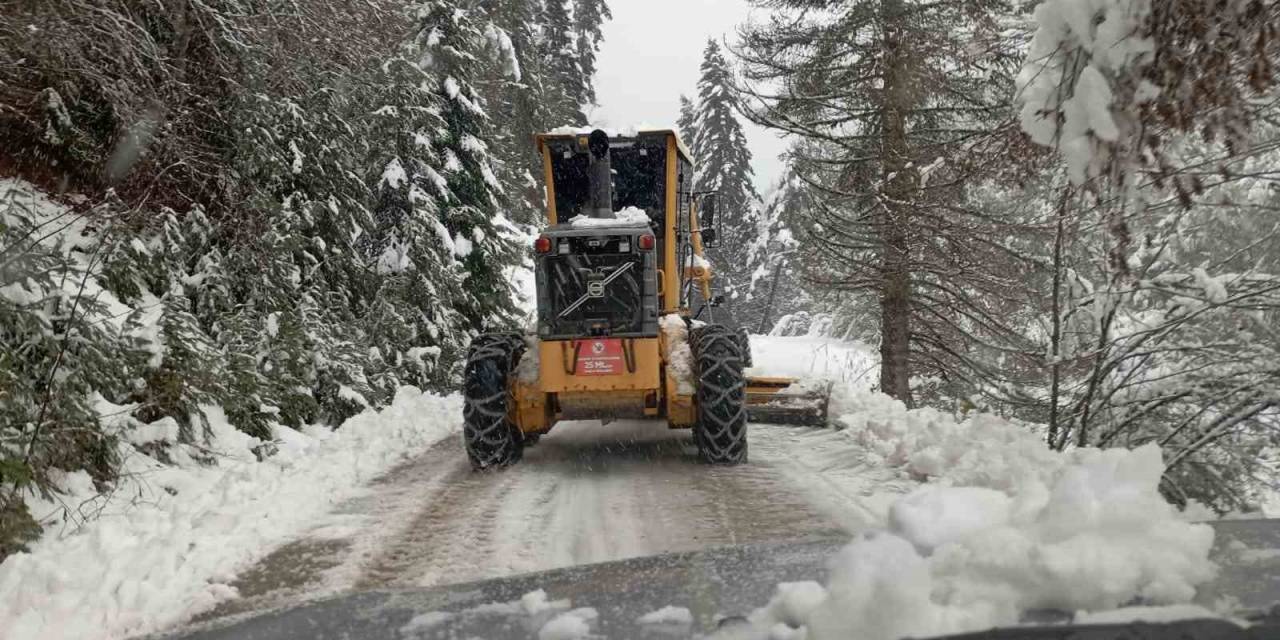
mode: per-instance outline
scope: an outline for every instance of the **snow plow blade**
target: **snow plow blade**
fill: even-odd
[[[746,402],[749,421],[755,423],[779,424],[821,427],[827,424],[831,384],[827,383],[819,385],[801,385],[797,379],[780,377],[748,377],[746,381]]]

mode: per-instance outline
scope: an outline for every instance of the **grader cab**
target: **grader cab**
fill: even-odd
[[[711,464],[736,464],[746,461],[748,409],[757,408],[772,421],[825,422],[825,400],[810,394],[788,393],[792,381],[783,378],[751,379],[743,374],[752,361],[746,331],[716,324],[711,267],[703,252],[715,239],[713,196],[693,191],[693,166],[687,149],[674,131],[660,130],[613,136],[599,131],[537,135],[547,186],[548,226],[534,244],[537,312],[534,334],[483,334],[472,341],[464,371],[464,437],[467,454],[476,469],[510,465],[519,460],[526,443],[532,443],[562,420],[645,418],[665,422],[671,428],[692,429],[700,457]]]

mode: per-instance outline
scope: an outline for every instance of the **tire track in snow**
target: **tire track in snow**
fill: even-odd
[[[361,590],[392,586],[403,587],[435,584],[445,581],[465,581],[477,576],[478,562],[486,557],[493,544],[492,535],[497,516],[496,506],[518,478],[508,473],[473,473],[464,458],[461,465],[455,464],[447,473],[439,491],[433,495],[424,496],[425,505],[398,537],[385,547],[366,568],[354,587]]]
[[[710,467],[699,462],[687,431],[671,431],[655,423],[621,422],[605,425],[583,422],[563,424],[526,453],[523,463],[500,474],[469,474],[458,493],[447,498],[459,509],[438,512],[443,526],[467,532],[468,540],[482,540],[491,545],[469,557],[423,551],[426,559],[414,568],[417,576],[438,576],[448,582],[731,544],[826,537],[844,532],[837,522],[811,507],[803,492],[791,487],[767,455],[739,467]],[[487,483],[497,483],[501,476],[501,487],[485,489]],[[477,566],[475,558],[483,558],[484,567]],[[774,434],[768,430],[760,435],[767,439]]]
[[[438,442],[421,455],[397,466],[369,484],[363,493],[341,503],[305,535],[273,551],[248,570],[241,572],[231,584],[240,594],[240,598],[224,602],[212,610],[196,617],[197,621],[217,618],[337,593],[352,587],[383,547],[404,535],[414,516],[422,509],[423,501],[440,490],[456,460],[460,445],[457,438],[451,437]]]
[[[822,466],[841,464],[849,449],[847,441],[825,441],[809,430],[765,425],[751,425],[751,460],[737,467],[711,467],[699,462],[689,432],[668,430],[661,423],[624,421],[603,425],[596,422],[565,423],[528,450],[520,465],[494,473],[473,473],[457,438],[445,440],[371,484],[366,494],[341,505],[308,536],[289,545],[245,574],[273,587],[267,593],[241,592],[248,597],[210,617],[313,598],[349,589],[425,586],[469,581],[594,562],[752,542],[793,541],[844,535],[868,525],[875,510],[861,503],[856,482],[826,480]],[[302,553],[317,557],[313,571],[289,581],[287,567]],[[864,485],[881,489],[884,476],[862,470]]]
[[[917,487],[918,483],[902,476],[900,472],[868,457],[866,450],[849,439],[846,433],[825,429],[798,429],[773,425],[753,425],[753,434],[768,433],[770,437],[753,439],[753,454],[760,453],[787,480],[787,484],[803,491],[810,504],[838,522],[844,530],[850,533],[881,526],[886,522],[889,508],[896,499]]]

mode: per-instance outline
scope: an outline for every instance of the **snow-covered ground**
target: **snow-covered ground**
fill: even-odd
[[[565,422],[529,451],[520,467],[497,474],[473,474],[458,443],[441,440],[458,429],[460,401],[403,389],[392,408],[356,417],[336,430],[281,431],[281,451],[264,462],[253,461],[249,440],[220,425],[218,466],[163,466],[139,458],[124,485],[105,505],[89,496],[84,478],[67,477],[65,503],[95,505],[103,515],[74,531],[54,529],[32,549],[0,564],[0,629],[11,638],[118,638],[182,622],[201,612],[217,616],[353,589],[431,585],[723,544],[847,536],[854,540],[834,559],[829,581],[779,585],[778,596],[751,617],[760,637],[834,637],[856,628],[864,639],[924,635],[1016,623],[1018,611],[1035,607],[1101,613],[1138,600],[1147,605],[1186,604],[1215,570],[1207,558],[1213,535],[1209,527],[1186,522],[1156,491],[1162,467],[1158,449],[1049,452],[1031,427],[985,415],[957,416],[929,409],[912,410],[867,389],[873,357],[866,346],[813,337],[754,337],[755,374],[820,377],[837,382],[831,411],[840,431],[752,425],[750,464],[727,469],[698,465],[688,433],[645,422]],[[560,621],[566,632],[591,627],[582,616]],[[1182,609],[1143,609],[1142,616],[1177,616]]]
[[[1189,523],[1159,495],[1158,484],[1163,468],[1158,448],[1049,451],[1028,427],[981,414],[964,420],[930,409],[909,410],[884,395],[853,391],[839,401],[837,411],[843,429],[830,436],[845,442],[831,447],[855,457],[864,469],[895,470],[897,479],[919,482],[903,495],[873,491],[869,500],[878,526],[862,531],[832,562],[829,584],[803,583],[779,586],[778,596],[752,618],[764,638],[780,623],[806,628],[809,638],[845,637],[851,628],[867,639],[923,636],[1016,624],[1021,610],[1108,611],[1136,600],[1157,605],[1182,604],[1194,598],[1196,586],[1213,578],[1215,567],[1208,559],[1214,532],[1206,525]]]
[[[779,585],[778,596],[751,619],[762,637],[788,637],[802,626],[809,638],[847,637],[851,628],[867,639],[940,634],[1016,624],[1021,611],[1038,608],[1106,612],[1136,600],[1161,606],[1190,602],[1197,586],[1213,577],[1215,568],[1208,558],[1214,534],[1208,525],[1188,523],[1157,491],[1163,468],[1159,448],[1049,451],[1033,427],[980,413],[963,418],[928,408],[909,410],[893,399],[867,390],[866,370],[875,364],[867,347],[820,338],[757,338],[753,344],[757,365],[785,369],[794,375],[820,375],[837,380],[831,411],[839,431],[822,435],[825,447],[806,463],[840,471],[823,474],[826,486],[816,493],[841,492],[836,504],[859,503],[873,520],[833,561],[829,584]]]
[[[786,337],[752,336],[753,367],[746,371],[750,375],[790,376],[805,379],[822,378],[864,390],[875,381],[874,368],[878,360],[870,346],[857,342],[848,342],[830,338],[809,336]]]
[[[177,465],[163,465],[126,447],[126,473],[111,496],[98,496],[83,471],[63,478],[64,493],[53,503],[30,497],[31,513],[49,523],[45,535],[26,552],[13,555],[0,564],[0,636],[7,640],[120,638],[165,628],[237,595],[228,583],[274,548],[296,536],[343,500],[371,490],[365,484],[407,457],[418,454],[458,429],[462,407],[457,397],[441,398],[404,386],[389,408],[356,416],[334,431],[319,426],[301,431],[278,427],[279,452],[260,463],[249,449],[261,443],[232,429],[216,408],[208,408],[216,439],[199,454],[215,458],[216,465],[196,463],[187,447],[178,444],[169,450]]]

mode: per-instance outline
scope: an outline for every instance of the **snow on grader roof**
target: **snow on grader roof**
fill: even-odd
[[[683,139],[680,130],[673,126],[663,126],[641,123],[625,127],[617,128],[590,126],[581,127],[561,126],[536,136],[539,140],[544,138],[557,137],[589,136],[593,131],[598,130],[604,131],[611,138],[635,138],[642,135],[663,134],[671,134],[675,136],[677,148],[688,160],[694,160],[692,153]]]

